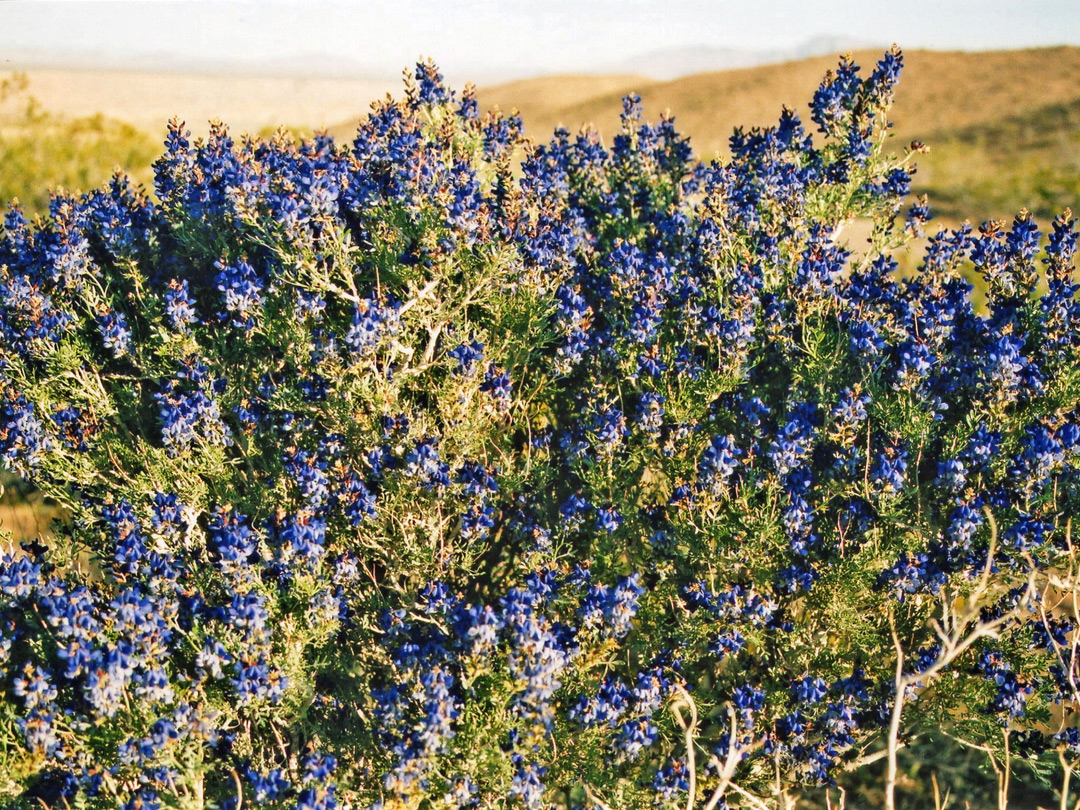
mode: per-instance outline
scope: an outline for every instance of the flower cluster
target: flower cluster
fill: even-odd
[[[1070,722],[1046,735],[1050,703],[1075,710],[1077,630],[1063,612],[1079,583],[1070,516],[1080,504],[1080,332],[1074,220],[1064,213],[1044,238],[1030,216],[932,234],[919,266],[901,274],[894,256],[930,219],[926,201],[906,202],[915,151],[890,155],[886,115],[903,59],[893,49],[867,74],[845,59],[812,97],[813,133],[789,110],[771,127],[733,133],[729,159],[699,162],[669,116],[650,124],[632,95],[610,144],[589,129],[533,144],[515,115],[479,112],[472,88],[456,95],[429,62],[408,75],[404,99],[377,102],[349,145],[324,136],[233,139],[221,124],[198,142],[174,121],[155,169],[154,200],[122,179],[80,198],[57,195],[48,216],[31,225],[13,208],[0,238],[0,460],[65,508],[65,521],[0,560],[0,801],[4,806],[370,808],[546,807],[596,796],[623,796],[626,806],[708,804],[830,784],[871,745],[914,724],[963,716],[965,736],[994,751],[1008,731],[1027,752],[1076,745]],[[856,218],[874,223],[865,244],[844,237]]]

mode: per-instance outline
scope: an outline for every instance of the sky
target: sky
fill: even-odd
[[[863,0],[455,0],[115,0],[0,0],[0,60],[9,64],[48,54],[57,61],[100,61],[112,66],[169,67],[184,62],[219,68],[274,63],[284,72],[349,70],[370,75],[395,75],[422,55],[435,59],[451,79],[609,70],[614,65],[632,68],[634,57],[659,51],[699,47],[770,51],[789,50],[816,36],[838,37],[869,45],[897,43],[906,49],[924,48],[976,50],[1080,43],[1080,0],[936,0],[932,2]]]

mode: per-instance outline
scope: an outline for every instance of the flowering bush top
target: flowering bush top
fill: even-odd
[[[813,135],[786,109],[775,127],[733,134],[731,160],[699,163],[669,117],[648,125],[632,96],[610,146],[589,130],[530,144],[516,116],[479,112],[471,88],[455,96],[430,64],[419,65],[403,99],[376,104],[353,142],[233,139],[222,125],[194,145],[175,121],[156,166],[155,203],[121,179],[82,198],[55,197],[48,217],[31,224],[12,209],[0,240],[0,456],[71,512],[59,534],[0,561],[0,796],[17,806],[160,808],[513,807],[777,806],[884,753],[892,802],[897,750],[908,730],[935,723],[984,746],[1080,751],[1074,728],[1047,726],[1053,707],[1076,700],[1076,618],[1061,611],[1078,580],[1070,520],[1080,494],[1075,236],[1069,213],[1055,221],[1044,250],[1032,218],[937,233],[915,275],[900,277],[893,256],[930,218],[925,201],[906,202],[915,150],[888,155],[886,117],[902,61],[894,49],[867,75],[845,59],[812,98]],[[870,242],[854,249],[841,234],[856,217],[874,221]],[[965,272],[984,279],[985,301],[975,302]]]

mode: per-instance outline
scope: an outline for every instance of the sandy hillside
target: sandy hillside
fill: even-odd
[[[29,91],[45,109],[76,117],[103,114],[129,123],[152,134],[164,132],[166,122],[175,114],[183,119],[195,135],[205,134],[209,119],[223,119],[234,132],[254,132],[282,125],[313,129],[359,119],[367,110],[371,101],[391,91],[399,93],[401,81],[349,79],[262,77],[57,69],[34,69],[26,71],[30,81]]]

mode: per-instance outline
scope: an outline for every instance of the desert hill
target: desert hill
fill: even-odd
[[[724,153],[728,137],[735,126],[763,126],[775,123],[782,105],[794,108],[808,121],[807,105],[826,70],[836,67],[837,57],[817,57],[794,62],[696,75],[665,82],[629,79],[613,88],[611,76],[597,81],[595,92],[586,96],[581,76],[568,83],[564,77],[543,77],[480,90],[481,107],[518,108],[526,122],[527,130],[538,137],[560,124],[574,131],[583,123],[592,123],[605,133],[615,130],[623,96],[630,91],[642,95],[647,115],[656,116],[667,108],[701,155]],[[1004,115],[1015,116],[1049,105],[1080,99],[1080,47],[1009,51],[961,52],[912,51],[904,54],[905,66],[893,112],[896,137],[900,140],[925,139],[943,131],[994,123]],[[866,76],[881,55],[878,51],[862,51],[851,54]]]

